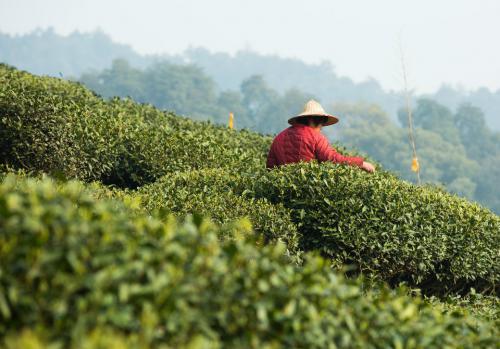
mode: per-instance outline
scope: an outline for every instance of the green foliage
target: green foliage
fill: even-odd
[[[106,69],[101,72],[94,72],[83,74],[79,80],[88,87],[107,98],[116,97],[130,97],[141,103],[150,103],[161,109],[171,110],[180,115],[187,115],[198,120],[209,120],[226,125],[230,111],[236,114],[235,124],[238,129],[247,128],[267,133],[275,133],[280,131],[290,115],[294,115],[311,96],[296,89],[291,89],[281,94],[269,87],[261,76],[253,75],[242,81],[240,91],[223,91],[218,93],[214,81],[203,72],[199,67],[192,65],[175,65],[165,61],[156,63],[143,70],[131,67],[126,61],[118,59],[114,61],[110,69]]]
[[[495,324],[496,328],[500,329],[500,298],[493,296],[488,296],[475,292],[471,292],[468,296],[464,297],[455,295],[451,295],[443,299],[439,299],[435,297],[431,297],[424,299],[434,307],[448,313],[457,311],[469,316],[473,316],[479,319],[479,321],[489,321]]]
[[[460,106],[455,113],[441,105],[428,99],[418,100],[414,113],[417,149],[421,170],[421,177],[425,183],[431,183],[444,186],[449,191],[479,202],[498,213],[500,212],[499,193],[496,184],[495,169],[499,167],[500,142],[499,133],[495,133],[486,127],[484,116],[480,109],[467,105]],[[330,129],[326,131],[341,140],[346,145],[357,148],[379,161],[387,168],[396,172],[404,178],[415,181],[415,174],[411,172],[412,150],[407,139],[406,116],[405,111],[400,111],[401,122],[405,127],[400,127],[390,120],[385,112],[373,105],[359,104],[339,104],[332,107],[341,115],[342,120],[337,129]]]
[[[98,180],[123,187],[134,187],[151,182],[168,173],[193,169],[223,167],[244,171],[262,167],[270,139],[247,131],[237,132],[205,122],[199,123],[162,112],[150,106],[137,104],[129,100],[116,99],[106,102],[78,84],[54,78],[37,77],[0,64],[0,155],[2,162],[15,168],[47,173],[58,177],[88,180]]]
[[[471,286],[486,293],[498,293],[498,283],[500,275],[500,218],[486,209],[431,187],[418,187],[383,172],[369,174],[351,167],[329,164],[320,165],[312,163],[286,166],[255,178],[254,196],[267,198],[272,202],[278,202],[289,208],[303,238],[302,249],[320,251],[324,255],[332,258],[335,264],[355,264],[359,272],[382,278],[394,285],[404,281],[422,289],[424,293],[443,294],[450,292],[467,292]]]
[[[114,155],[106,151],[109,140],[105,136],[112,126],[113,119],[104,113],[103,102],[86,89],[59,79],[49,78],[41,78],[0,65],[0,157],[4,163],[18,168],[31,169],[54,174],[60,173],[66,176],[97,179],[112,168]]]
[[[291,251],[296,249],[296,225],[302,238],[301,249],[320,251],[334,260],[336,265],[355,263],[359,270],[395,284],[403,281],[422,288],[428,294],[445,294],[449,292],[466,292],[471,286],[482,292],[497,292],[499,235],[498,217],[479,207],[434,189],[415,187],[383,171],[371,176],[357,169],[329,165],[293,166],[267,173],[263,168],[270,138],[246,131],[237,131],[164,113],[151,106],[118,99],[105,102],[78,85],[55,79],[35,77],[3,66],[0,70],[2,80],[0,100],[2,160],[4,166],[49,173],[64,178],[96,179],[108,184],[133,188],[164,178],[159,182],[141,190],[145,207],[150,211],[162,209],[184,214],[199,210],[221,223],[248,215],[257,231],[270,240],[280,239],[287,242]],[[136,194],[101,187],[97,197],[115,197],[141,210],[141,204]],[[455,180],[456,189],[473,188],[471,183]],[[375,109],[373,119],[384,120]],[[70,135],[71,142],[64,142],[64,135]],[[84,114],[73,115],[71,107]],[[46,151],[40,151],[38,145],[46,147]],[[288,218],[291,209],[293,225]],[[60,106],[54,109],[53,100]]]
[[[223,91],[217,95],[213,81],[199,69],[192,65],[184,66],[162,62],[142,70],[131,67],[125,61],[116,60],[111,68],[98,73],[85,74],[79,80],[106,97],[117,96],[130,96],[140,102],[149,102],[160,108],[164,108],[199,119],[206,119],[226,124],[229,112],[235,112],[237,128],[248,128],[267,133],[277,133],[285,127],[287,118],[297,113],[304,102],[314,96],[295,89],[290,89],[280,93],[272,88],[262,76],[252,75],[241,82],[239,91]],[[486,125],[485,117],[480,109],[467,105],[460,106],[455,113],[428,97],[417,101],[414,111],[418,151],[421,167],[421,176],[425,182],[443,185],[450,191],[482,203],[499,213],[498,194],[493,181],[484,182],[481,178],[491,178],[481,170],[492,162],[498,167],[497,155],[500,151],[500,143]],[[330,109],[341,117],[341,124],[325,130],[330,136],[365,152],[388,168],[398,172],[404,179],[415,180],[415,175],[410,169],[412,151],[407,140],[407,119],[405,110],[399,110],[400,128],[379,106],[362,103],[338,103]],[[359,99],[364,95],[360,90]],[[483,187],[490,188],[488,193]]]
[[[17,348],[265,348],[289,347],[308,348],[470,348],[493,347],[498,343],[498,302],[500,218],[487,210],[432,187],[416,187],[382,170],[372,176],[355,168],[325,164],[300,164],[269,171],[263,169],[270,138],[246,131],[234,131],[205,122],[195,122],[124,98],[105,101],[77,84],[51,78],[41,78],[0,65],[0,217],[0,347]],[[480,193],[493,202],[499,201],[489,183],[495,182],[498,135],[490,133],[481,123],[470,125],[481,113],[468,105],[453,114],[429,100],[417,111],[419,139],[430,146],[420,152],[424,158],[442,166],[426,166],[425,176],[439,179],[462,194]],[[297,100],[306,96],[297,90],[279,96],[257,76],[244,81],[241,94],[227,92],[216,98],[222,109],[236,103],[255,126],[264,114],[270,121],[259,125],[281,125],[280,117],[292,114]],[[155,80],[155,96],[189,105],[190,91],[198,87],[197,101],[206,93],[214,100],[209,79],[198,79],[199,70],[157,65],[162,77],[171,79],[164,87],[162,78]],[[359,138],[379,154],[389,153],[396,158],[409,152],[394,145],[394,138],[403,141],[401,129],[393,127],[381,110],[371,106],[369,127],[360,120],[348,120],[352,138],[356,128],[375,138]],[[341,277],[330,269],[346,264],[356,266],[348,274],[365,274],[395,286],[402,282],[441,298],[424,301],[406,296],[405,289],[365,288],[373,283]],[[110,83],[127,88],[128,93],[139,93],[134,83],[141,73],[118,61],[109,76]],[[442,136],[435,133],[434,115],[444,115],[439,125],[455,123],[456,129]],[[328,260],[302,254],[303,250],[321,252]],[[482,158],[478,170],[465,155]],[[222,226],[210,223],[191,212],[207,215]],[[183,221],[165,217],[165,211],[187,218]],[[196,86],[182,85],[186,73]],[[301,266],[291,263],[287,255],[303,261]],[[66,182],[67,177],[96,183]],[[57,181],[47,179],[42,173],[50,173]],[[457,294],[470,292],[466,298],[458,298]],[[25,179],[29,175],[39,176],[39,180]],[[438,144],[441,154],[430,149]],[[486,141],[491,152],[484,152]]]
[[[170,109],[176,112],[221,123],[226,123],[229,112],[236,112],[236,126],[248,128],[262,132],[279,132],[285,127],[287,118],[299,111],[303,103],[313,95],[294,89],[290,89],[281,94],[270,86],[262,76],[251,76],[241,82],[240,91],[223,91],[216,99],[212,80],[195,66],[178,66],[167,63],[156,63],[154,67],[142,70],[133,68],[123,61],[117,60],[109,70],[82,76],[80,81],[105,96],[132,96],[136,101],[153,103],[157,107]],[[480,109],[466,104],[457,107],[457,113],[429,98],[424,98],[417,101],[414,111],[414,123],[416,127],[417,145],[421,168],[421,176],[425,183],[444,185],[449,191],[479,202],[498,212],[500,208],[497,198],[499,194],[494,183],[482,168],[493,162],[495,166],[500,166],[496,156],[500,153],[500,142],[497,135],[487,128],[484,114]],[[398,172],[404,179],[415,180],[415,175],[410,169],[412,151],[407,139],[407,116],[404,110],[399,110],[400,128],[379,106],[356,102],[352,103],[338,103],[330,109],[342,119],[340,124],[326,130],[330,136],[365,152],[388,168]],[[482,178],[488,178],[486,184]],[[360,92],[359,99],[364,94]]]
[[[94,199],[80,183],[57,184],[45,178],[39,181],[8,176],[0,186],[0,335],[3,348],[50,348],[43,343],[71,348],[275,348],[279,347],[336,348],[455,348],[458,342],[462,348],[494,348],[497,333],[491,325],[455,312],[445,315],[418,299],[406,296],[403,290],[389,291],[385,289],[363,292],[359,281],[347,280],[331,271],[323,258],[309,256],[302,267],[293,266],[283,256],[284,246],[271,244],[257,247],[245,220],[219,228],[207,221],[196,218],[180,223],[136,214],[118,203]],[[234,235],[233,239],[220,240],[221,229]]]
[[[265,242],[274,241],[280,241],[285,242],[290,254],[296,257],[299,253],[297,227],[292,223],[289,210],[284,208],[281,204],[272,205],[265,199],[246,198],[237,194],[247,188],[249,183],[244,183],[245,179],[238,174],[218,169],[183,172],[165,176],[153,184],[141,188],[140,192],[143,205],[149,212],[160,211],[172,212],[182,216],[193,213],[198,213],[209,217],[217,223],[227,223],[238,218],[245,217],[249,218],[255,231],[265,237]]]
[[[98,73],[86,73],[81,76],[80,81],[93,90],[108,98],[117,96],[126,97],[131,97],[135,100],[142,103],[150,103],[161,109],[173,110],[182,115],[189,115],[195,118],[204,118],[208,115],[212,115],[218,113],[215,107],[216,101],[215,84],[212,79],[204,75],[200,68],[190,65],[176,65],[165,62],[158,62],[151,65],[146,69],[142,70],[131,67],[128,62],[122,59],[113,60],[111,68]]]
[[[331,129],[330,135],[347,145],[359,149],[408,180],[414,180],[415,176],[410,170],[411,159],[406,130],[394,122],[401,104],[401,97],[396,93],[386,93],[375,80],[356,83],[345,77],[339,78],[329,64],[308,65],[298,60],[263,56],[247,51],[230,55],[210,52],[202,48],[189,49],[180,56],[166,57],[164,62],[156,62],[155,58],[137,55],[128,47],[114,43],[103,33],[82,34],[74,33],[66,37],[59,36],[49,29],[17,37],[0,34],[0,60],[38,74],[73,76],[104,96],[130,96],[140,102],[145,102],[199,119],[206,119],[226,124],[229,112],[235,112],[237,128],[247,128],[266,133],[279,132],[284,126],[287,118],[297,112],[312,94],[325,103],[352,103],[352,108],[336,108],[329,109],[340,116],[342,122]],[[500,194],[495,173],[500,166],[500,117],[500,92],[481,88],[465,92],[444,85],[437,93],[417,102],[414,116],[418,131],[417,138],[423,181],[443,185],[450,191],[478,202],[500,214]],[[362,110],[360,100],[379,104],[388,114],[383,126],[372,122],[370,110]],[[362,117],[356,126],[346,127],[353,112]],[[406,125],[406,116],[401,114],[402,125]],[[91,67],[96,70],[81,75]],[[128,61],[118,59],[111,63],[115,57],[122,57]]]
[[[104,182],[127,187],[134,187],[152,182],[164,175],[175,172],[211,168],[225,168],[240,172],[252,171],[257,168],[262,168],[264,163],[265,155],[268,150],[270,139],[247,131],[238,132],[222,127],[215,126],[207,122],[196,122],[169,114],[164,114],[151,107],[136,105],[129,101],[114,101],[120,104],[119,109],[124,113],[129,113],[135,109],[139,109],[138,113],[144,114],[145,111],[152,114],[156,113],[156,120],[148,121],[142,124],[134,123],[135,130],[131,131],[126,140],[118,142],[120,158],[116,165],[115,171],[109,178],[105,178]]]

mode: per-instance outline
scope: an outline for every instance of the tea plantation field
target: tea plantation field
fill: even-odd
[[[119,349],[176,348],[499,348],[500,217],[480,206],[432,187],[417,187],[383,170],[373,174],[341,165],[312,163],[292,165],[270,171],[263,168],[271,137],[195,121],[128,100],[118,99],[106,101],[77,83],[37,76],[0,64],[0,348],[115,348]]]

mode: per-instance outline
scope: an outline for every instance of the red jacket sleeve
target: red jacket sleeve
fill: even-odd
[[[324,135],[320,134],[318,135],[316,144],[315,153],[316,159],[321,162],[330,161],[336,163],[342,163],[351,165],[361,167],[364,161],[363,157],[354,157],[344,156],[331,147],[327,139]]]

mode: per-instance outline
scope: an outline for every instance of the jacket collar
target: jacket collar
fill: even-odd
[[[295,128],[310,128],[309,126],[298,123],[294,124],[290,127]]]
[[[298,124],[294,124],[290,127],[295,128],[299,128],[310,129],[312,131],[320,132],[320,130],[318,130],[307,125],[305,125],[297,123]]]

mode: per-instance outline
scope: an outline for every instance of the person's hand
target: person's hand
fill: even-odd
[[[372,173],[376,170],[374,165],[369,162],[364,161],[361,167],[364,170],[370,173]]]

